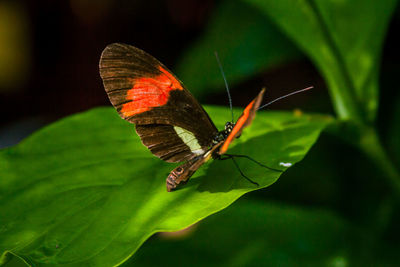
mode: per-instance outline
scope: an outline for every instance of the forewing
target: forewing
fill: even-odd
[[[130,45],[116,43],[108,46],[104,49],[100,61],[100,74],[103,80],[104,86],[110,100],[122,118],[136,125],[136,130],[143,142],[156,156],[171,162],[183,161],[196,156],[198,151],[192,152],[192,148],[196,148],[196,144],[186,142],[193,136],[204,152],[209,147],[217,131],[216,127],[202,107],[191,94],[169,70],[155,58],[143,51]],[[183,129],[186,140],[182,139],[175,129]],[[159,142],[168,139],[168,144],[174,144],[171,148],[166,147],[165,142]],[[171,157],[171,150],[177,152]],[[175,131],[175,135],[170,134]]]

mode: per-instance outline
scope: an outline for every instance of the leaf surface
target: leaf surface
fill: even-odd
[[[166,163],[153,156],[141,143],[134,131],[134,126],[120,119],[113,108],[99,108],[68,117],[40,130],[14,147],[0,151],[0,255],[6,260],[7,252],[11,252],[36,265],[59,264],[109,266],[121,263],[133,254],[148,237],[158,231],[175,231],[186,227],[228,206],[245,193],[269,186],[277,180],[281,173],[267,170],[245,159],[238,159],[241,169],[250,177],[259,183],[261,187],[256,187],[241,177],[231,161],[214,161],[201,168],[184,187],[174,192],[166,192],[165,179],[175,165]],[[259,112],[251,128],[246,129],[241,138],[233,143],[231,153],[246,154],[271,167],[285,169],[280,163],[294,164],[302,159],[316,140],[321,130],[333,120],[329,117],[318,115],[297,115],[287,112]],[[229,109],[209,106],[207,110],[220,129],[229,115]]]
[[[161,234],[147,241],[139,250],[124,266],[203,266],[211,264],[221,266],[324,266],[351,265],[357,242],[363,240],[356,228],[348,222],[328,211],[313,209],[309,209],[275,203],[240,200],[228,208],[204,221],[180,233],[173,235]],[[175,256],[171,256],[171,250],[180,252]],[[159,257],[154,257],[155,253]]]

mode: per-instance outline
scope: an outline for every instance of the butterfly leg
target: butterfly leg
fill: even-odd
[[[244,174],[237,163],[234,158],[234,155],[226,154],[225,154],[218,157],[219,160],[223,160],[232,159],[233,162],[235,166],[242,176],[243,177],[251,183],[256,185],[258,186],[260,185],[256,182],[252,180]]]
[[[252,161],[260,166],[268,169],[273,171],[280,172],[284,172],[281,170],[269,167],[254,159],[246,155],[229,154],[223,154],[229,157],[237,157],[246,158]]]
[[[257,186],[258,186],[260,185],[256,182],[252,180],[244,174],[241,170],[239,166],[235,160],[234,157],[231,157],[232,160],[234,164],[242,176],[243,177],[251,183]]]

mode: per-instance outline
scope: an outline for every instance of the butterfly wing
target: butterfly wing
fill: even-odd
[[[171,171],[166,180],[166,185],[168,192],[177,189],[175,188],[181,184],[185,184],[194,173],[206,162],[211,159],[214,153],[222,144],[222,141],[211,148],[211,149],[204,154],[189,161],[177,167],[172,171]]]
[[[111,102],[122,118],[136,125],[136,130],[144,145],[148,147],[154,155],[168,162],[175,162],[186,161],[204,153],[207,151],[217,131],[215,126],[203,108],[183,85],[165,66],[152,56],[141,50],[130,45],[115,43],[106,47],[101,55],[100,64],[100,73],[106,91]]]
[[[254,100],[250,102],[241,115],[237,121],[234,127],[231,132],[226,139],[223,144],[220,148],[218,154],[222,155],[222,154],[226,153],[227,150],[230,144],[236,137],[240,136],[244,128],[250,125],[254,119],[256,114],[256,112],[260,105],[265,91],[265,89],[262,89],[258,95]]]

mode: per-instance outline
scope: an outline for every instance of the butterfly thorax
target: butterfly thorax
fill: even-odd
[[[226,140],[229,135],[232,131],[235,125],[235,124],[231,122],[227,122],[225,125],[225,126],[224,130],[218,132],[215,136],[212,142],[214,146],[215,145],[219,143]]]

